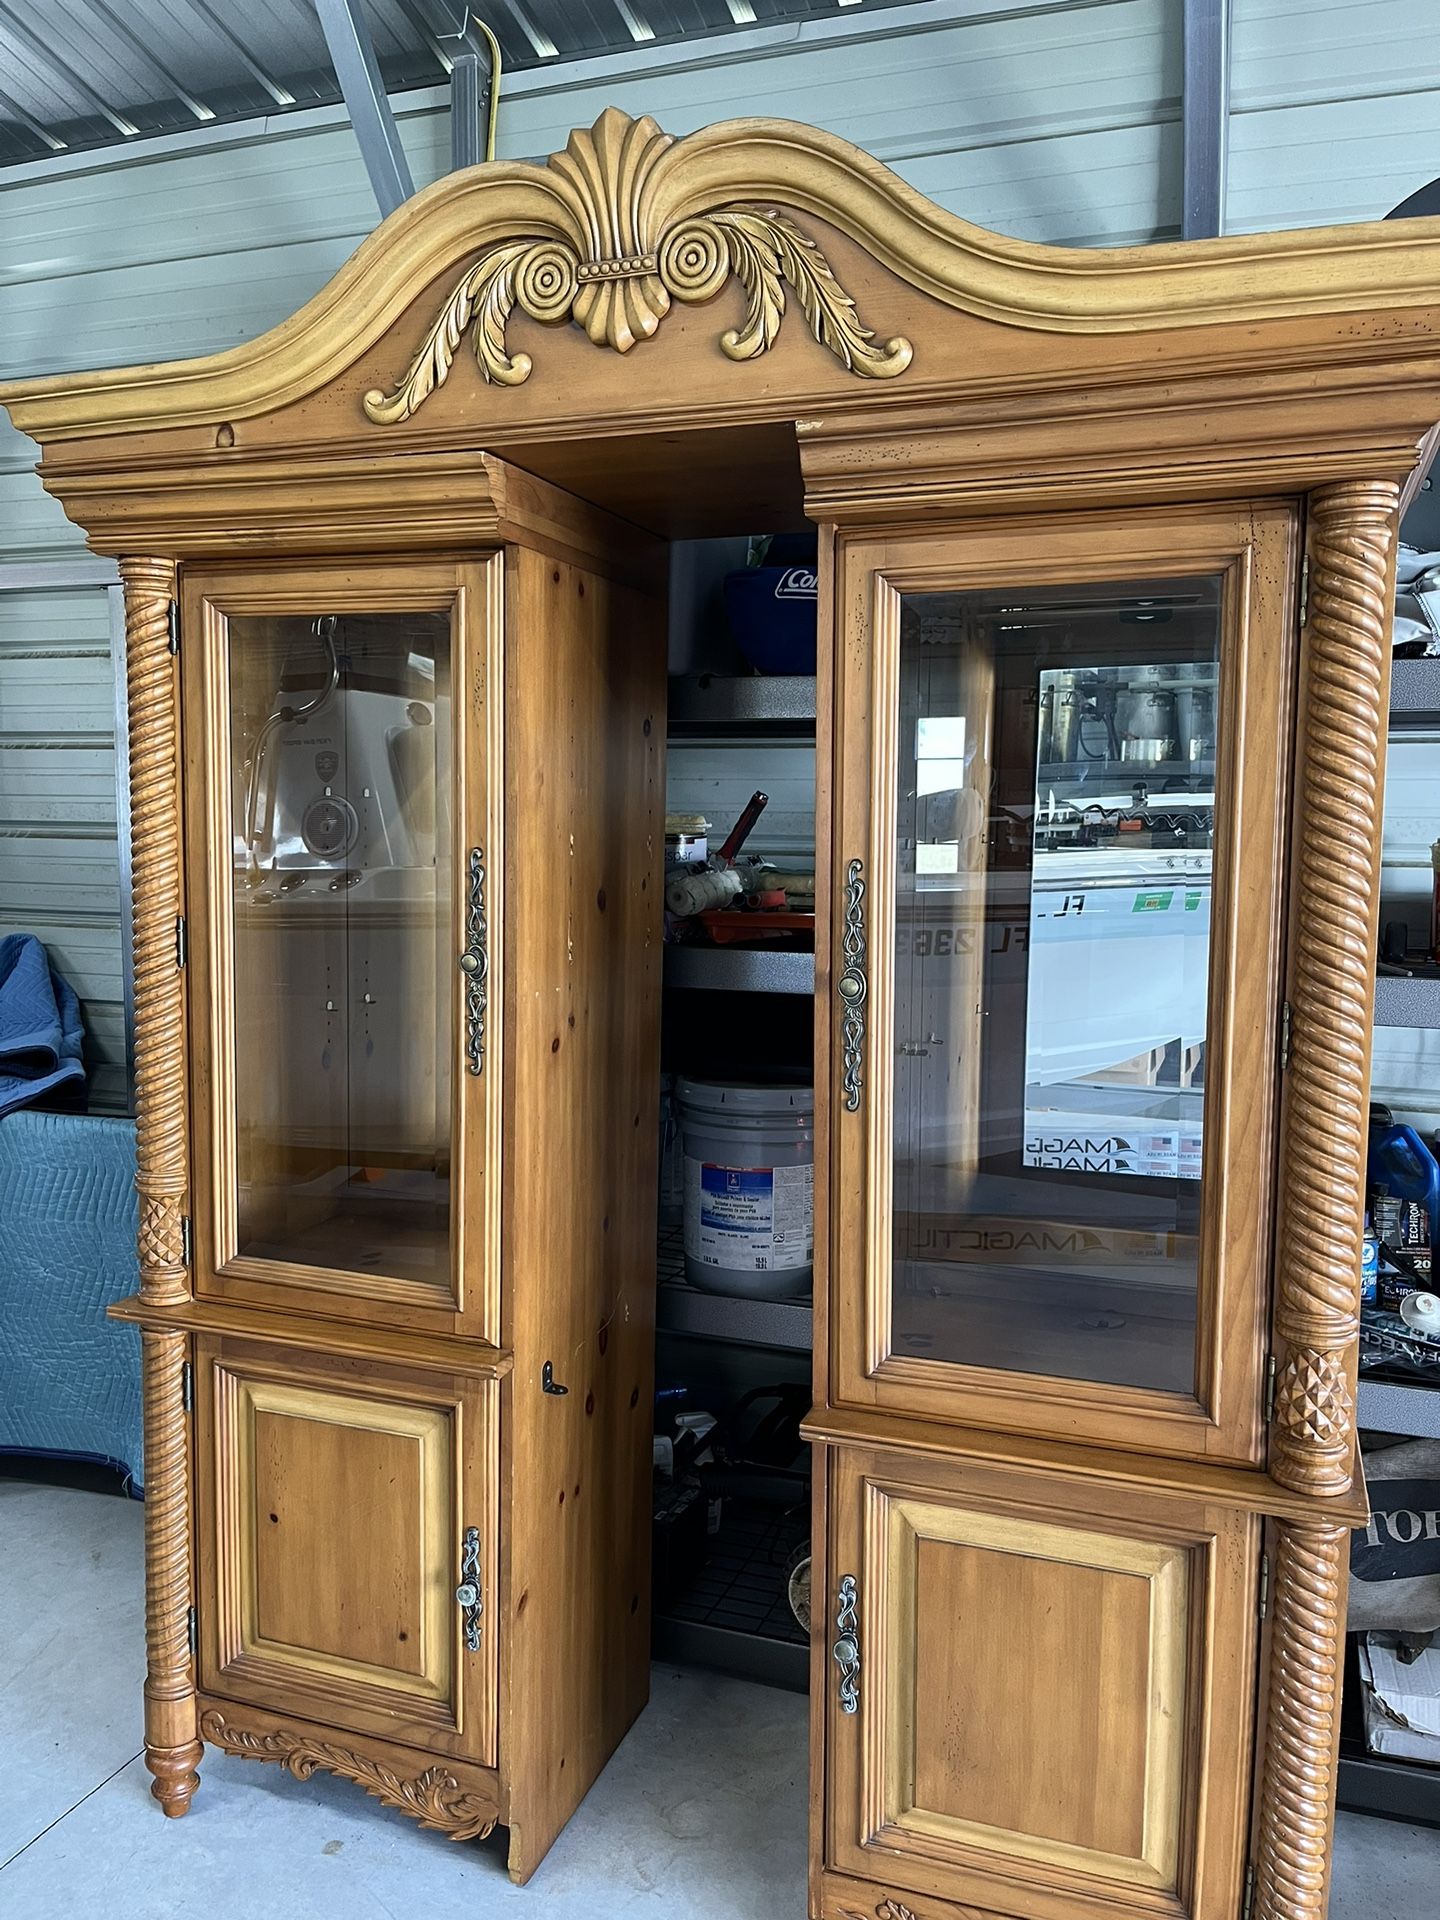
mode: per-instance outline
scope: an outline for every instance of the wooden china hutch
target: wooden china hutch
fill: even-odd
[[[141,1289],[119,1312],[141,1328],[146,1396],[147,1758],[167,1814],[189,1807],[205,1741],[306,1774],[326,1768],[457,1839],[508,1827],[512,1875],[532,1873],[646,1699],[666,541],[815,523],[820,549],[812,1747],[810,1914],[817,1920],[1321,1919],[1327,1891],[1348,1530],[1364,1512],[1353,1412],[1380,766],[1398,504],[1440,403],[1440,233],[1425,220],[1090,253],[1032,246],[963,224],[836,137],[752,119],[674,139],[613,109],[543,165],[493,163],[447,177],[395,212],[293,320],[209,359],[11,384],[0,397],[43,449],[42,479],[125,580],[131,734]],[[1138,1043],[1119,1070],[1097,1034],[1118,1013]]]

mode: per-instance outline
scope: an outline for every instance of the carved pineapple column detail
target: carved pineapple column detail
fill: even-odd
[[[1309,501],[1309,607],[1303,643],[1303,688],[1295,812],[1298,828],[1291,981],[1292,1040],[1285,1095],[1275,1327],[1281,1350],[1269,1471],[1286,1488],[1319,1496],[1345,1493],[1351,1485],[1355,1428],[1352,1382],[1359,1323],[1359,1275],[1366,1140],[1385,702],[1398,489],[1392,482],[1341,482],[1314,492]],[[1317,1513],[1315,1520],[1276,1523],[1273,1607],[1255,1892],[1255,1920],[1323,1920],[1327,1896],[1339,1718],[1349,1530]]]
[[[178,683],[170,641],[170,609],[176,589],[176,566],[165,560],[130,557],[119,562],[125,597],[127,690],[129,705],[140,1291],[143,1300],[156,1305],[181,1305],[190,1295],[182,1228],[188,1184],[183,978],[177,962],[177,922],[182,902]],[[167,1816],[183,1815],[196,1788],[201,1754],[189,1633],[192,1586],[189,1439],[182,1398],[182,1369],[189,1352],[184,1334],[144,1331],[142,1341],[146,1483],[145,1512],[147,1655],[145,1694],[146,1763],[154,1777],[152,1792]]]

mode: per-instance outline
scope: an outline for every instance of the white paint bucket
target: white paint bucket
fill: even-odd
[[[690,1283],[708,1291],[759,1298],[787,1298],[809,1292],[813,1274],[813,1092],[810,1086],[738,1084],[680,1079],[676,1088],[684,1155],[684,1236],[686,1273]]]

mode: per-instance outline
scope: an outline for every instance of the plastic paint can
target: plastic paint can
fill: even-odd
[[[788,1298],[810,1292],[813,1274],[813,1091],[810,1086],[725,1083],[680,1079],[676,1089],[684,1157],[684,1237],[686,1277],[693,1285],[711,1292],[760,1298]]]

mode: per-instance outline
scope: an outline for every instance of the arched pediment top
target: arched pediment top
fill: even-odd
[[[719,123],[679,139],[611,107],[544,164],[493,162],[447,176],[406,203],[365,240],[340,272],[290,319],[253,341],[209,357],[0,386],[17,425],[44,441],[256,417],[319,392],[367,353],[427,287],[436,286],[434,318],[419,350],[389,388],[367,392],[363,407],[378,430],[411,416],[426,402],[467,339],[486,379],[504,387],[530,378],[530,356],[509,351],[505,324],[517,309],[540,322],[578,324],[599,347],[625,354],[656,332],[674,302],[703,303],[737,280],[747,296],[743,323],[718,335],[723,352],[742,362],[766,352],[783,325],[803,327],[857,379],[897,379],[912,365],[910,340],[876,338],[805,224],[808,216],[839,232],[903,281],[945,306],[1000,326],[1073,334],[1104,334],[1435,307],[1440,286],[1440,221],[1412,220],[1123,249],[1065,249],[995,235],[946,212],[847,141],[803,125],[756,118]]]

